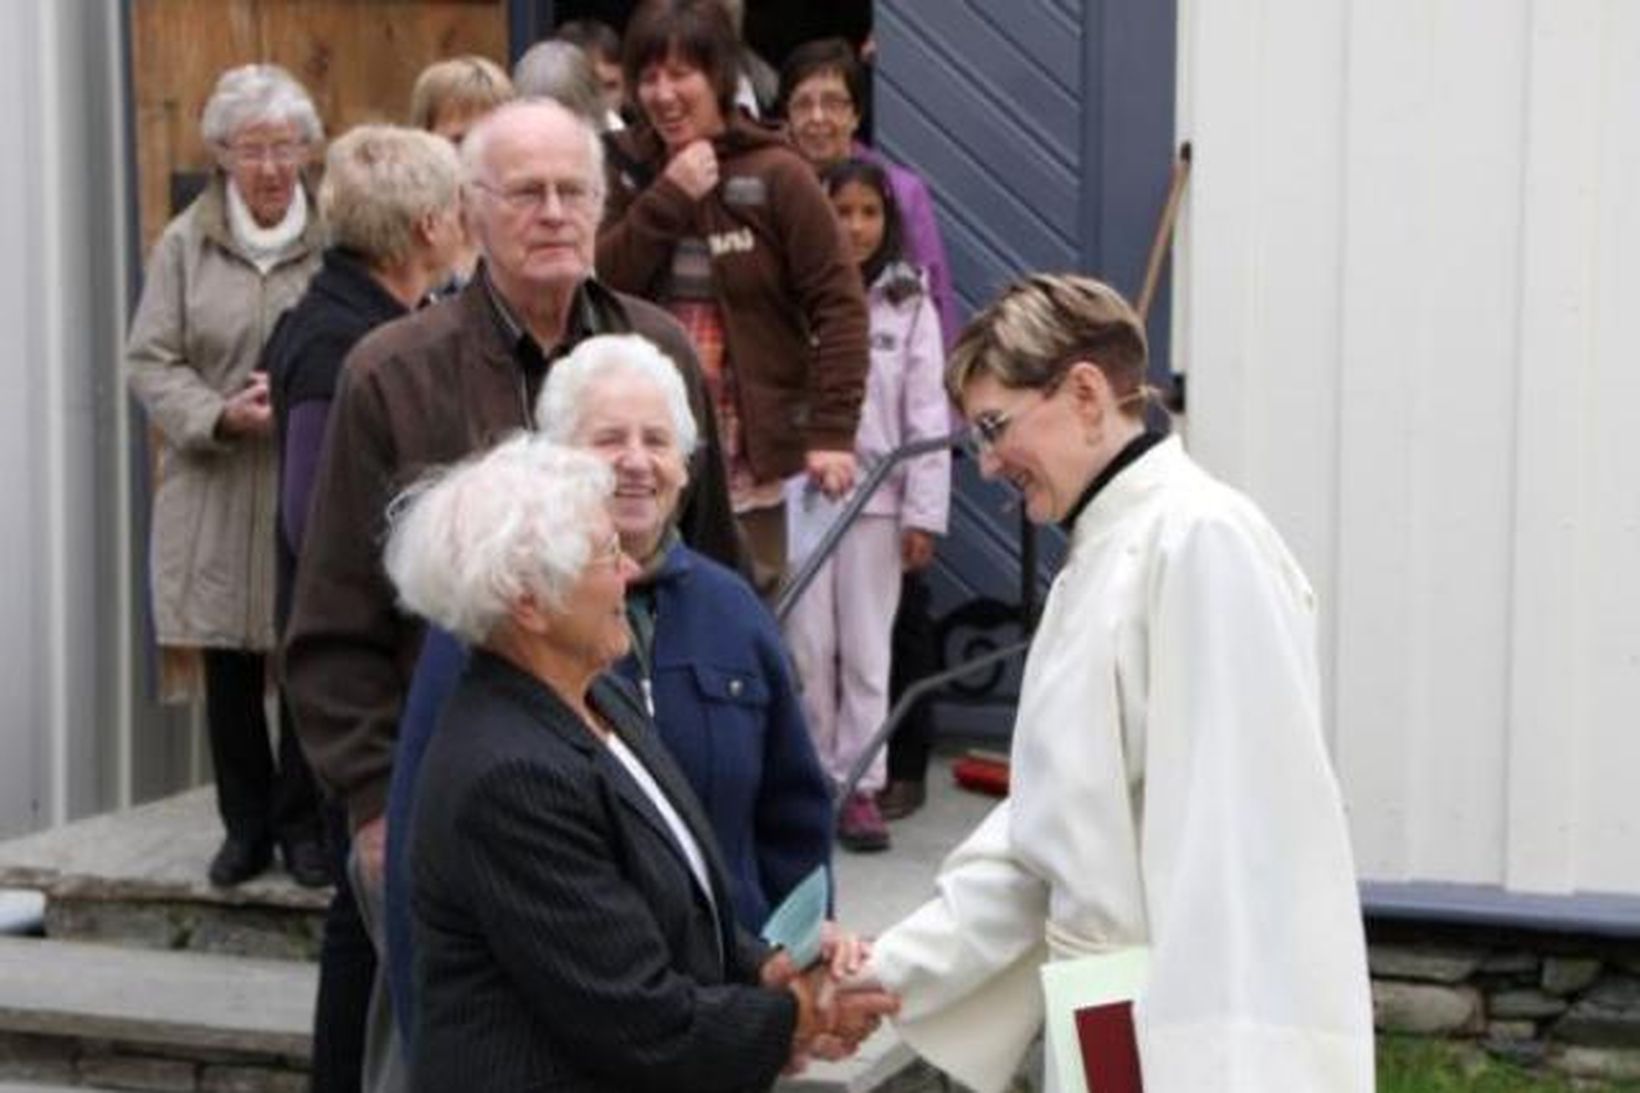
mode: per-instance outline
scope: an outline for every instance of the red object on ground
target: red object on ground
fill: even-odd
[[[952,771],[956,783],[963,788],[992,796],[1003,797],[1009,795],[1010,771],[1008,758],[1000,753],[975,749],[967,752],[953,764]]]

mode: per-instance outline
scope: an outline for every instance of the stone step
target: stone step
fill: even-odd
[[[0,938],[0,1031],[31,1036],[111,1041],[120,1044],[180,1051],[226,1052],[305,1060],[311,1055],[311,1032],[317,981],[316,968],[296,962],[171,952],[166,953],[42,939]]]
[[[118,1093],[118,1091],[95,1088],[81,1085],[71,1086],[28,1083],[17,1083],[0,1081],[0,1093]]]
[[[192,1089],[200,1092],[303,1089],[292,1069],[307,1065],[316,976],[314,968],[285,958],[313,955],[329,892],[300,889],[278,870],[232,890],[214,889],[204,870],[222,834],[208,788],[0,844],[0,887],[31,887],[46,894],[45,939],[0,939],[0,1078],[124,1088]],[[879,932],[928,898],[937,864],[997,803],[954,788],[943,756],[930,772],[928,806],[893,827],[894,849],[882,855],[836,855],[837,912],[844,924],[870,935]],[[838,1064],[819,1064],[779,1085],[780,1093],[919,1093],[944,1087],[885,1026],[854,1058]],[[31,1070],[12,1066],[20,1052],[34,1060]]]
[[[151,949],[181,949],[256,957],[307,959],[316,956],[323,913],[331,892],[300,888],[277,868],[246,884],[224,890],[209,885],[206,867],[222,836],[210,786],[161,800],[0,843],[0,888],[30,888],[45,894],[44,930],[53,939],[104,942]]]

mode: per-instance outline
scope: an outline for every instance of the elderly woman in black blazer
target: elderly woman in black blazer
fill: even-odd
[[[605,672],[629,648],[623,590],[637,568],[625,554],[606,507],[614,480],[601,460],[529,437],[517,437],[416,487],[398,506],[385,563],[405,606],[470,641],[475,651],[421,764],[410,842],[418,1001],[411,1067],[414,1090],[736,1091],[762,1089],[808,1053],[856,1044],[894,1003],[886,996],[854,996],[823,1008],[825,968],[797,975],[789,961],[737,928],[710,827],[686,782],[649,727],[639,698]]]

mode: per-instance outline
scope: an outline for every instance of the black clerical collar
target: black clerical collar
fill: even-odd
[[[1072,531],[1077,520],[1086,508],[1103,489],[1121,472],[1166,438],[1166,434],[1147,429],[1124,446],[1104,469],[1094,477],[1065,516],[1060,522],[1061,527],[1068,533]]]

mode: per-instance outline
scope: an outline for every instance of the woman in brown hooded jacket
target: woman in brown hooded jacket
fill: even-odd
[[[720,0],[645,0],[628,27],[624,64],[642,114],[639,125],[609,138],[610,194],[597,249],[598,276],[612,287],[653,298],[684,322],[706,369],[722,424],[734,507],[751,549],[761,591],[771,592],[785,565],[782,481],[802,472],[831,497],[843,495],[855,476],[853,445],[868,364],[867,311],[863,288],[833,213],[808,164],[781,135],[736,112],[733,101],[738,43]]]

